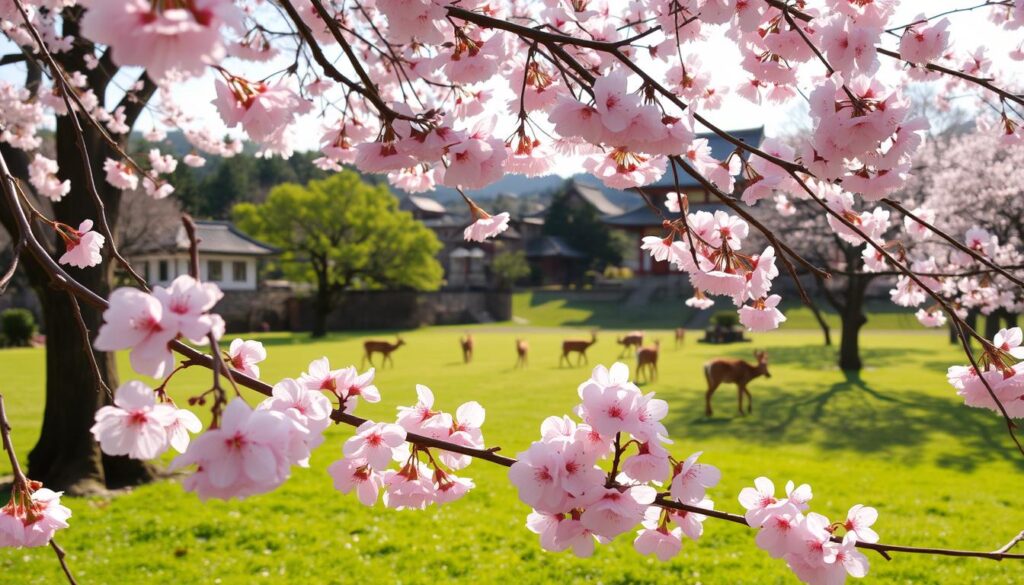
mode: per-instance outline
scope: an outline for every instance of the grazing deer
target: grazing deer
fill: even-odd
[[[742,360],[718,359],[707,362],[704,366],[704,371],[708,384],[708,389],[706,395],[706,416],[712,416],[711,397],[720,384],[724,382],[735,383],[738,388],[738,408],[740,415],[744,415],[743,406],[743,398],[745,394],[748,402],[747,414],[752,412],[752,398],[747,386],[750,381],[762,375],[771,378],[768,368],[766,352],[755,350],[754,354],[757,359],[757,365],[752,365]]]
[[[528,341],[516,338],[516,343],[517,359],[515,368],[523,367],[527,367],[527,356],[529,347],[527,342]]]
[[[643,376],[645,383],[657,380],[657,364],[660,347],[660,340],[656,339],[653,347],[648,346],[639,348],[636,353],[637,361],[636,376],[637,382]]]
[[[406,343],[400,336],[396,336],[396,343],[391,343],[387,341],[377,340],[368,340],[364,342],[364,350],[365,352],[362,363],[363,367],[368,360],[372,366],[374,364],[372,360],[374,353],[380,353],[383,357],[381,366],[383,367],[389,360],[394,368],[394,362],[390,354]]]
[[[562,341],[562,354],[558,364],[560,368],[563,360],[571,367],[572,365],[569,359],[569,355],[574,352],[580,355],[577,361],[577,366],[584,361],[588,362],[586,352],[589,347],[597,342],[596,332],[592,331],[590,340],[571,339]]]
[[[683,345],[685,340],[685,329],[681,327],[680,328],[676,328],[675,333],[675,347],[678,349],[680,345]]]
[[[463,354],[464,363],[468,364],[472,360],[473,354],[473,347],[474,347],[472,335],[468,332],[465,338],[460,338],[460,342]]]
[[[617,343],[623,346],[623,348],[619,356],[620,359],[629,352],[630,348],[634,348],[634,352],[640,350],[643,344],[644,333],[641,331],[633,331],[622,337],[618,337],[616,340]]]

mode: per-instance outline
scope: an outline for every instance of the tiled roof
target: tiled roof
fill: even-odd
[[[242,232],[229,222],[217,221],[195,220],[199,253],[220,253],[250,255],[269,255],[278,253],[277,249],[253,238]],[[184,227],[180,227],[177,231],[174,243],[167,242],[157,246],[162,249],[188,250],[189,246],[189,241]]]
[[[557,236],[545,236],[528,241],[526,248],[525,254],[528,258],[549,257],[580,258],[584,258],[587,256],[570,245],[562,238]]]

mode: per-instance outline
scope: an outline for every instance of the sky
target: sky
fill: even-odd
[[[702,112],[714,123],[725,130],[764,126],[769,137],[791,132],[800,127],[803,108],[800,102],[781,105],[758,106],[732,93],[726,97],[720,109]],[[999,58],[1013,49],[1021,36],[999,30],[987,23],[984,12],[977,11],[951,15],[954,46],[964,50],[984,44],[997,63],[1012,71],[1023,71],[1022,63]],[[183,108],[201,120],[203,124],[233,135],[242,135],[238,130],[227,131],[211,102],[214,97],[214,73],[208,74],[177,84],[173,89],[174,98]],[[707,68],[717,73],[717,85],[735,86],[745,80],[745,75],[738,65],[739,53],[734,44],[720,35],[713,35],[695,47]],[[919,13],[929,14],[976,4],[976,0],[959,1],[935,0],[909,0],[901,3],[893,22],[901,24],[912,21]],[[317,149],[322,126],[321,118],[311,115],[300,119],[296,131],[296,151]],[[235,60],[227,60],[226,67],[236,74],[258,78],[288,65],[291,61],[285,57],[276,62],[255,65]],[[129,86],[140,73],[136,68],[117,79],[107,96],[109,102],[118,98],[122,91],[117,86]],[[20,66],[0,67],[0,80],[19,82],[24,72]],[[145,113],[135,129],[144,131],[158,123],[159,115],[153,111]],[[0,55],[16,51],[8,40],[3,38],[0,42]],[[985,39],[972,38],[976,31],[984,31]],[[885,46],[893,47],[899,42],[894,36]],[[1019,79],[1024,75],[1014,75]]]

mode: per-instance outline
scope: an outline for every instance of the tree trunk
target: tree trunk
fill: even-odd
[[[1004,320],[1009,324],[1009,313],[1002,307],[991,312],[987,315],[985,320],[984,335],[986,339],[992,340],[998,331],[1002,328],[1001,325]]]
[[[841,370],[850,372],[862,370],[863,365],[859,351],[859,333],[861,328],[867,321],[863,311],[865,291],[870,278],[859,275],[849,276],[844,307],[840,314],[842,326],[838,366]]]
[[[316,338],[325,337],[327,330],[327,319],[331,309],[331,296],[332,292],[328,283],[326,274],[318,274],[317,277],[318,282],[317,287],[315,305],[315,312],[312,333],[312,337]]]

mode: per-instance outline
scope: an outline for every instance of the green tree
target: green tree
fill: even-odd
[[[264,203],[239,203],[233,210],[235,221],[243,230],[283,250],[281,266],[286,276],[294,280],[314,283],[316,287],[316,319],[313,336],[326,334],[326,320],[340,292],[345,290],[392,289],[435,290],[441,285],[443,269],[434,256],[442,247],[434,234],[406,212],[399,211],[397,199],[382,185],[368,185],[354,172],[346,170],[323,180],[310,181],[306,186],[288,183],[274,187]]]
[[[600,220],[600,214],[592,205],[575,205],[569,195],[568,182],[566,185],[554,195],[545,218],[544,234],[561,237],[570,245],[588,256],[590,268],[602,269],[608,265],[621,264],[623,244],[622,239]]]
[[[496,255],[492,264],[492,270],[498,279],[499,286],[504,287],[510,287],[518,281],[530,275],[531,270],[523,250],[514,252],[504,252]]]

